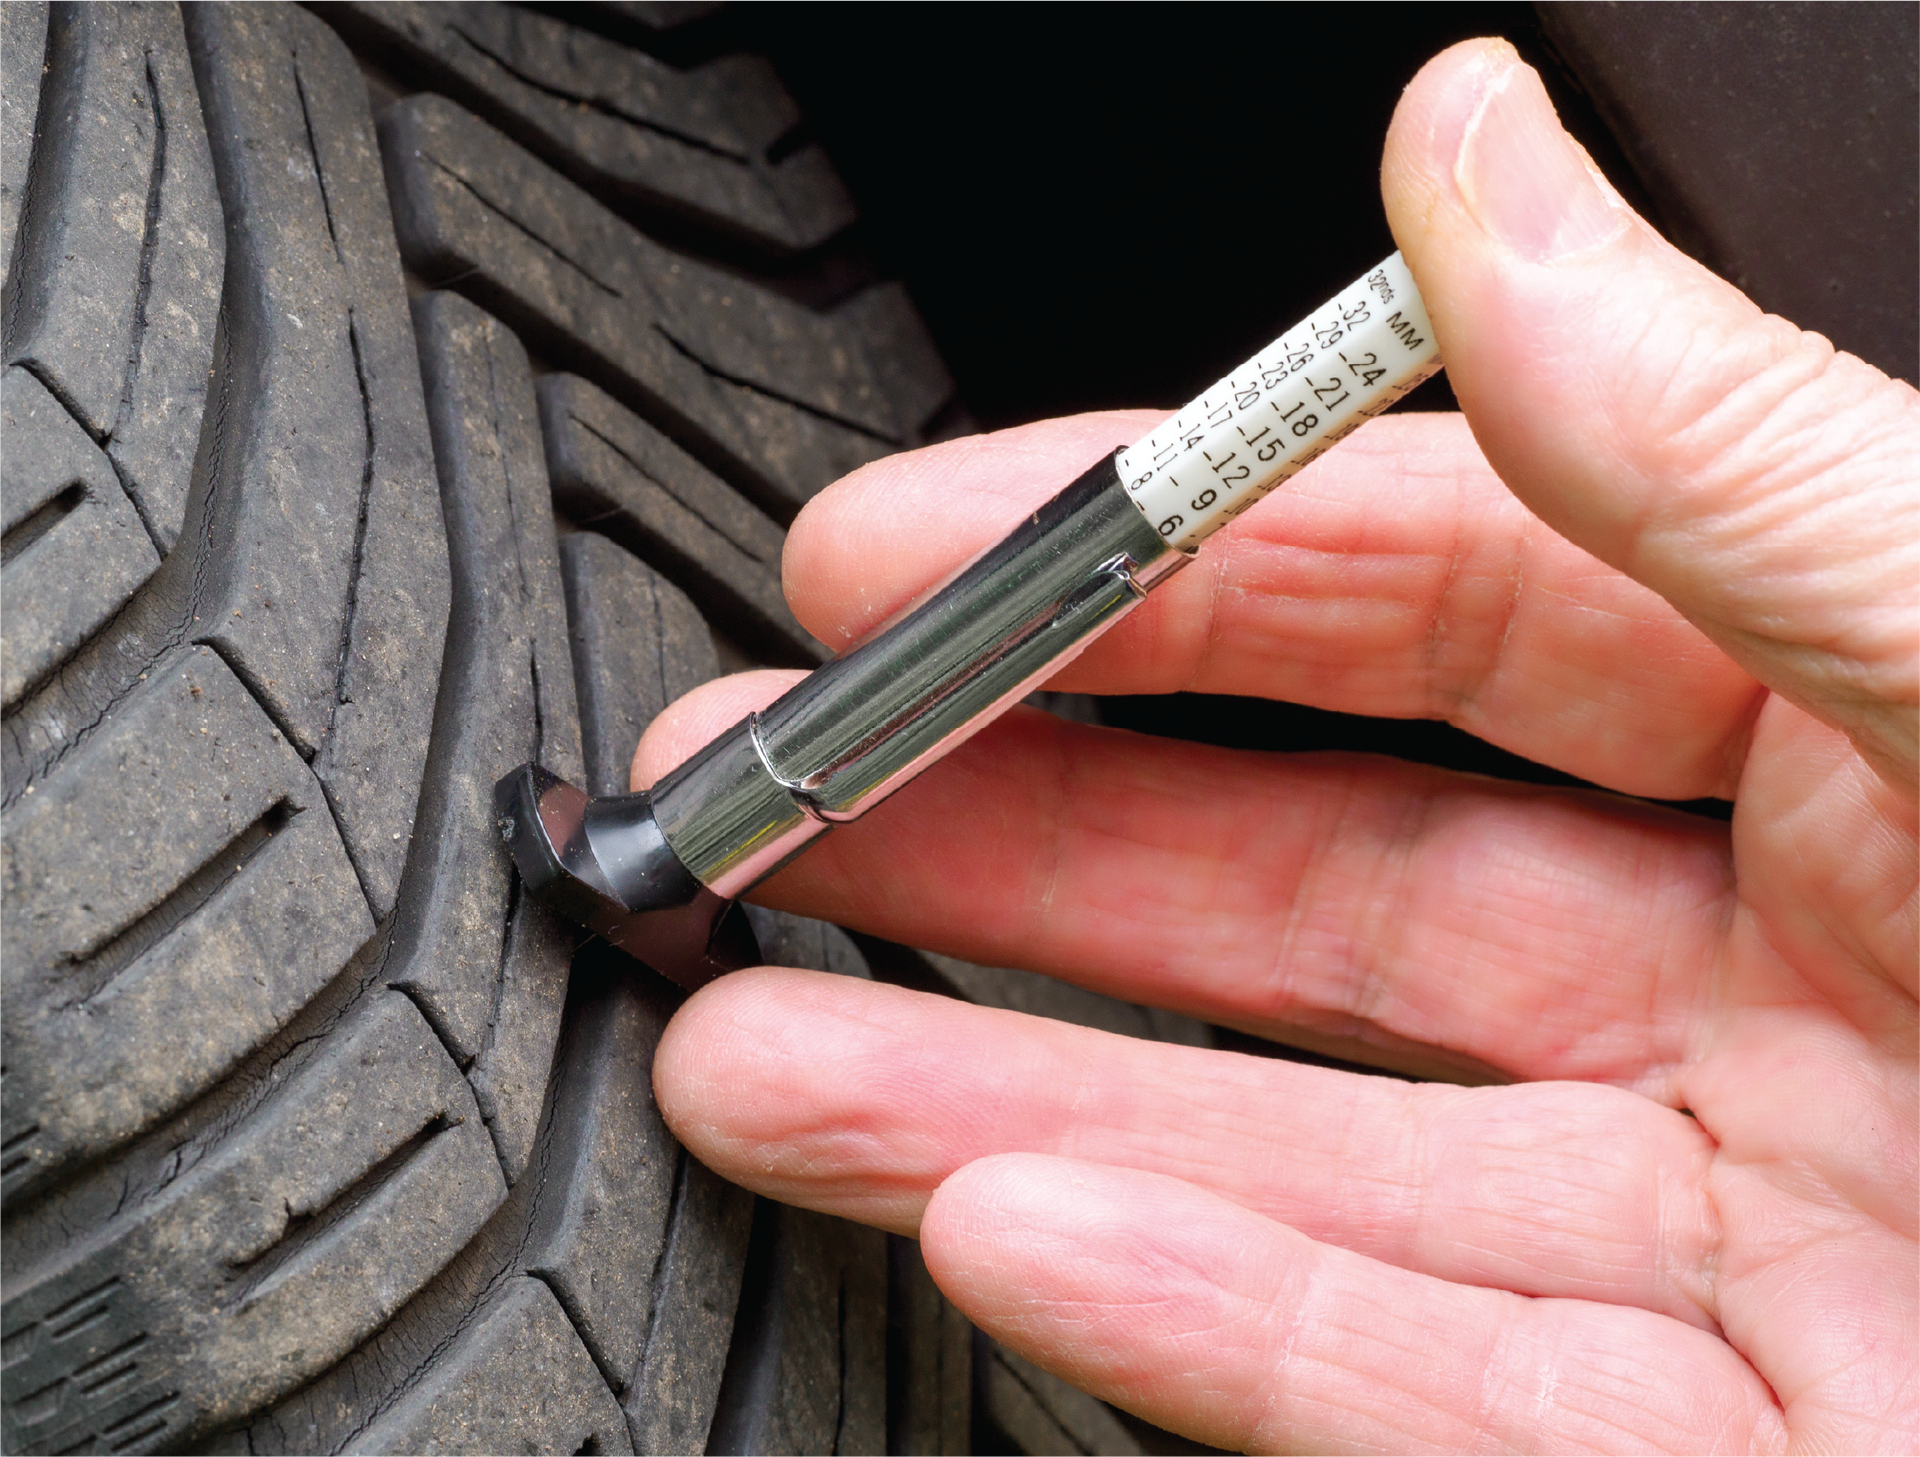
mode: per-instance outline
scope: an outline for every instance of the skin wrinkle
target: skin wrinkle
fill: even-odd
[[[1372,904],[1367,917],[1378,939],[1366,935],[1366,927],[1356,926],[1348,944],[1352,967],[1359,972],[1358,982],[1346,981],[1349,997],[1341,1010],[1363,1021],[1384,1025],[1378,1011],[1390,1000],[1398,1001],[1393,979],[1382,974],[1383,965],[1414,962],[1407,953],[1406,938],[1414,886],[1410,872],[1415,851],[1429,831],[1437,797],[1430,781],[1419,791],[1407,797],[1391,839],[1374,863]],[[1378,954],[1366,954],[1378,944]]]
[[[1790,807],[1771,835],[1769,849],[1801,870],[1802,874],[1794,878],[1802,885],[1825,880],[1806,859],[1818,837],[1813,833],[1799,833],[1802,821],[1831,814],[1831,806],[1823,805],[1816,791],[1845,782],[1844,797],[1856,799],[1853,765],[1838,757],[1829,759],[1823,767],[1820,780],[1802,790],[1798,804]],[[1855,926],[1838,916],[1838,909],[1821,899],[1810,904],[1804,895],[1799,899],[1837,948],[1862,967],[1873,972],[1885,985],[1899,985],[1893,968],[1863,942]],[[1765,938],[1773,955],[1783,966],[1799,964],[1777,937],[1778,928],[1764,905],[1753,904],[1743,892],[1740,902],[1751,912],[1755,926]]]
[[[1499,1430],[1498,1416],[1502,1405],[1501,1399],[1515,1387],[1515,1336],[1523,1322],[1516,1320],[1495,1322],[1490,1348],[1480,1366],[1481,1378],[1479,1382],[1470,1425],[1480,1440],[1471,1444],[1475,1450],[1484,1450],[1496,1445],[1505,1450],[1509,1445]],[[1532,1320],[1525,1320],[1529,1337],[1534,1335]],[[1537,1400],[1535,1405],[1536,1421],[1542,1413]]]
[[[1755,562],[1741,586],[1741,597],[1768,590],[1797,599],[1806,607],[1793,619],[1764,623],[1745,600],[1732,603],[1752,624],[1725,619],[1712,625],[1723,633],[1737,633],[1740,641],[1775,651],[1817,673],[1823,695],[1870,695],[1893,700],[1892,688],[1910,685],[1910,665],[1898,659],[1912,648],[1912,606],[1886,597],[1910,579],[1912,552],[1898,562],[1886,561],[1869,584],[1856,573],[1837,581],[1829,567],[1796,573],[1785,581],[1767,562]],[[1846,498],[1806,501],[1794,533],[1813,547],[1832,537],[1852,536],[1842,528],[1859,518],[1863,494],[1854,487]],[[1780,521],[1750,526],[1736,522],[1743,536],[1787,536]],[[1876,503],[1876,530],[1901,540],[1900,522]],[[1809,610],[1817,594],[1828,598],[1823,614],[1847,613],[1848,622],[1823,622]],[[1815,480],[1800,488],[1804,498],[1826,484]],[[1909,672],[1889,679],[1889,666]],[[1735,536],[1720,521],[1721,536]],[[1715,549],[1728,554],[1728,547],[1715,540]],[[1875,626],[1886,621],[1895,633]]]
[[[1529,514],[1522,517],[1512,547],[1510,572],[1511,584],[1502,616],[1497,645],[1485,676],[1476,689],[1482,689],[1498,670],[1520,616],[1526,581],[1525,564],[1535,524],[1534,518]]]
[[[1831,373],[1838,357],[1825,339],[1800,333],[1776,319],[1753,319],[1742,332],[1748,336],[1792,334],[1792,344],[1783,350],[1763,342],[1753,352],[1774,357],[1755,368],[1743,371],[1730,388],[1693,403],[1703,391],[1675,389],[1680,414],[1676,423],[1656,422],[1645,449],[1653,459],[1640,467],[1647,486],[1671,476],[1698,480],[1705,489],[1675,493],[1663,498],[1648,490],[1651,514],[1636,523],[1640,536],[1657,538],[1713,526],[1732,503],[1736,520],[1740,495],[1762,510],[1783,476],[1801,485],[1817,478],[1825,467],[1809,472],[1799,468],[1808,430],[1824,433],[1827,420],[1797,422],[1781,419],[1781,412],[1799,406],[1809,388]],[[1720,359],[1726,356],[1725,337],[1718,331],[1708,352]],[[1780,439],[1783,430],[1800,435],[1797,442]],[[1746,486],[1729,500],[1729,487]],[[1685,560],[1691,552],[1674,553]]]
[[[1215,651],[1220,639],[1220,599],[1226,575],[1223,553],[1216,553],[1212,559],[1202,558],[1209,574],[1206,613],[1201,632],[1202,649],[1195,662],[1190,666],[1186,685],[1189,690],[1194,683],[1207,681],[1209,671],[1213,666]]]
[[[1652,1060],[1641,1072],[1648,1095],[1670,1106],[1678,1106],[1677,1089],[1673,1085],[1681,1070],[1700,1055],[1709,1032],[1724,970],[1738,901],[1738,884],[1730,847],[1720,864],[1721,872],[1717,885],[1703,887],[1699,905],[1683,909],[1665,931],[1658,961],[1664,975],[1647,978],[1643,1015],[1650,1027],[1664,1022],[1673,1030],[1672,1045],[1665,1059]],[[1698,917],[1704,923],[1699,934],[1706,950],[1703,964],[1712,969],[1709,975],[1688,977],[1683,970],[1688,961],[1672,943],[1678,927]],[[1663,1003],[1676,1009],[1664,1019],[1661,1015]],[[1657,881],[1657,872],[1649,871],[1649,880]]]
[[[1441,685],[1440,662],[1441,650],[1446,638],[1445,628],[1450,618],[1448,609],[1457,575],[1465,553],[1463,542],[1464,494],[1456,474],[1451,482],[1455,507],[1445,577],[1440,587],[1426,647],[1427,669],[1430,689],[1436,693],[1435,709],[1439,715],[1453,722],[1464,708],[1460,691],[1447,689]]]
[[[1251,1426],[1257,1437],[1248,1449],[1279,1451],[1282,1444],[1273,1438],[1262,1439],[1259,1434],[1286,1429],[1278,1411],[1289,1395],[1290,1376],[1295,1367],[1296,1349],[1301,1333],[1313,1315],[1319,1294],[1320,1261],[1307,1264],[1297,1294],[1285,1302],[1277,1299],[1270,1303],[1271,1321],[1280,1326],[1284,1334],[1277,1350],[1270,1350],[1263,1364],[1271,1374],[1263,1384],[1265,1396]],[[1292,1319],[1286,1319],[1285,1311],[1292,1311]]]
[[[1349,820],[1354,796],[1346,784],[1339,786],[1343,791],[1331,804],[1331,823],[1310,840],[1306,861],[1296,878],[1296,889],[1285,907],[1277,959],[1268,976],[1274,987],[1267,1000],[1249,1003],[1264,1015],[1283,1022],[1289,1008],[1327,1010],[1327,1005],[1301,990],[1297,969],[1311,959],[1299,950],[1310,910],[1328,899],[1317,893],[1324,871],[1325,847],[1338,842]],[[1281,810],[1278,785],[1268,788],[1272,809]]]
[[[1697,453],[1702,445],[1684,439],[1687,433],[1713,437],[1717,429],[1727,443],[1709,442],[1718,452],[1736,459],[1693,461],[1688,472],[1711,482],[1728,478],[1749,481],[1749,495],[1760,495],[1763,517],[1806,508],[1764,470],[1755,475],[1755,465],[1743,458],[1756,452],[1750,423],[1740,419],[1727,425],[1720,416],[1756,409],[1746,395],[1761,394],[1761,412],[1775,416],[1801,402],[1835,369],[1855,369],[1857,362],[1837,353],[1817,336],[1806,336],[1775,363],[1744,380],[1723,398],[1710,402],[1704,415],[1675,429],[1670,455]],[[1627,525],[1639,544],[1623,561],[1658,571],[1669,557],[1683,562],[1700,554],[1695,538],[1700,522],[1722,537],[1730,524],[1724,503],[1724,486],[1687,495],[1641,491],[1649,514]],[[1811,417],[1791,425],[1787,440],[1767,440],[1765,453],[1781,460],[1771,471],[1807,476],[1807,489],[1817,490],[1821,471],[1806,473],[1794,451],[1804,451],[1809,435],[1833,440],[1840,428],[1833,411],[1808,411]],[[1764,650],[1775,641],[1795,644],[1795,637],[1777,632],[1757,633],[1724,614],[1706,621],[1696,612],[1692,615],[1723,641],[1747,641],[1747,651]],[[1679,544],[1664,551],[1653,551],[1646,543],[1664,541],[1670,536]],[[1660,478],[1661,466],[1641,465],[1643,478]],[[1804,519],[1799,525],[1804,535],[1817,524]],[[1667,503],[1669,520],[1659,518],[1660,503]],[[1771,378],[1782,371],[1792,375],[1784,381]],[[1762,580],[1752,585],[1758,592],[1769,586]],[[1805,366],[1796,356],[1812,354]],[[1859,415],[1859,406],[1846,412],[1848,416]],[[1836,440],[1836,456],[1846,445]],[[1742,580],[1737,575],[1719,588]],[[1831,673],[1835,664],[1819,664]]]

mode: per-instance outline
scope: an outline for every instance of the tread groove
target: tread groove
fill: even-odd
[[[16,1152],[22,1144],[28,1143],[41,1129],[39,1122],[34,1122],[5,1139],[4,1143],[0,1143],[0,1177],[13,1172],[31,1161],[31,1153]]]
[[[74,1369],[69,1378],[83,1394],[92,1395],[137,1368],[137,1363],[122,1359],[150,1342],[148,1335],[142,1332],[98,1357]],[[112,1366],[106,1373],[96,1374],[103,1366]]]
[[[159,241],[159,228],[167,159],[167,130],[151,48],[146,49],[144,71],[154,136],[132,324],[121,397],[114,424],[105,438],[115,438],[124,430],[132,415],[135,390],[148,327],[153,265]],[[142,525],[162,559],[167,553],[166,543],[135,490],[126,492]],[[125,489],[127,479],[119,462],[108,455]]]
[[[355,312],[347,308],[348,339],[362,415],[363,437],[363,464],[354,539],[350,558],[336,663],[333,702],[329,709],[327,727],[319,745],[305,755],[309,762],[318,757],[331,738],[339,707],[351,699],[347,689],[353,631],[358,609],[376,456],[372,406]],[[378,901],[345,818],[328,782],[316,775],[330,813],[339,829],[342,847],[369,907],[377,911]],[[275,723],[296,747],[299,742],[287,724]],[[272,719],[272,710],[263,696],[255,697]],[[327,214],[330,233],[332,222],[330,207]],[[236,676],[248,681],[236,668]]]
[[[27,358],[10,362],[9,368],[20,368],[30,375],[62,406],[91,441],[97,445],[103,444],[106,438],[90,426],[77,402],[38,360]]]
[[[536,758],[543,758],[547,747],[543,709],[541,699],[541,685],[537,641],[529,639],[529,674],[531,690],[531,706],[534,728],[533,745]],[[519,883],[518,874],[516,870],[513,874],[513,882],[517,889]]]
[[[1020,1387],[1041,1411],[1045,1412],[1049,1417],[1054,1417],[1044,1394],[1038,1389],[1019,1371],[1006,1361],[998,1359],[998,1351],[995,1351],[995,1365]],[[1055,1418],[1056,1424],[1074,1445],[1074,1452],[1086,1453],[1087,1448]]]
[[[329,238],[336,264],[343,264],[330,193],[322,165],[312,121],[311,111],[296,49],[290,53],[289,62],[295,89],[300,105],[305,137],[316,181]]]
[[[178,1394],[168,1394],[157,1399],[102,1430],[99,1436],[108,1440],[113,1451],[120,1452],[128,1450],[145,1438],[165,1428],[167,1423],[163,1413],[178,1402]]]
[[[495,1045],[517,920],[523,903],[523,884],[517,868],[509,871],[507,908],[503,916],[495,974],[493,995],[487,1027],[473,1061],[476,1067],[484,1064]],[[505,1143],[506,1133],[499,1125],[499,1119],[483,1105],[480,1113],[489,1133],[504,1175],[511,1176],[511,1167]]]
[[[53,72],[55,40],[50,11],[44,45],[40,85],[30,152],[12,239],[7,240],[10,250],[4,295],[0,300],[0,353],[11,361],[19,324],[20,307],[34,227],[36,192],[54,143],[50,139],[49,113],[56,104],[54,94],[58,87],[46,84]]]
[[[689,1154],[675,1141],[676,1166],[665,1226],[654,1260],[648,1283],[650,1296],[638,1343],[639,1357],[638,1368],[644,1368],[666,1291],[670,1252],[673,1246],[673,1234],[682,1215],[687,1196]]]
[[[282,797],[241,830],[152,909],[91,952],[83,951],[68,961],[87,988],[65,1005],[88,1005],[106,994],[132,964],[177,929],[247,868],[267,846],[301,811]]]
[[[464,1076],[470,1069],[477,1054],[461,1055],[450,1031],[426,997],[416,987],[396,982],[386,982],[386,988],[407,998],[432,1030],[448,1057]]]
[[[289,1211],[287,1223],[279,1239],[259,1253],[229,1267],[244,1280],[232,1298],[232,1304],[241,1311],[268,1292],[276,1282],[275,1277],[299,1259],[300,1255],[320,1242],[334,1228],[351,1218],[363,1205],[419,1158],[436,1138],[458,1126],[458,1121],[441,1113],[429,1118],[409,1137],[318,1208],[302,1215]]]
[[[571,1327],[611,1395],[617,1399],[624,1385],[613,1371],[609,1370],[596,1348],[596,1343],[589,1339],[589,1330],[577,1311],[571,1308],[561,1285],[548,1270],[529,1267],[524,1273],[526,1277],[538,1280],[551,1291],[564,1317]]]
[[[69,1337],[95,1320],[107,1310],[107,1299],[122,1284],[118,1277],[113,1277],[77,1295],[45,1315],[42,1322],[46,1327],[49,1340],[61,1340]]]
[[[767,565],[769,560],[750,543],[740,540],[738,534],[729,531],[724,523],[715,520],[653,473],[615,440],[576,413],[569,411],[567,418],[610,449],[631,467],[645,480],[663,491],[678,505],[723,539],[757,563]],[[583,524],[589,525],[620,515],[616,508],[591,518]]]
[[[430,163],[440,172],[451,179],[490,212],[508,224],[516,231],[558,260],[593,286],[613,298],[624,299],[625,295],[621,290],[607,283],[572,257],[513,216],[510,212],[488,197],[467,179],[437,159],[429,158]]]
[[[185,643],[203,597],[214,529],[213,516],[219,489],[219,472],[232,379],[230,334],[224,297],[216,324],[218,395],[209,413],[212,427],[205,478],[206,486],[191,577],[183,607],[161,635],[155,648],[122,671],[121,679],[87,721],[70,732],[52,750],[23,765],[21,773],[8,775],[9,782],[0,792],[0,809],[14,809],[29,788],[50,781],[66,759],[83,747],[114,710],[137,689],[155,666]],[[32,693],[54,682],[65,666],[64,662],[24,688],[9,718],[20,717]],[[137,593],[99,629],[90,642],[106,639],[140,598]],[[31,365],[23,365],[72,414],[72,408]],[[275,725],[285,736],[285,726],[275,720]]]
[[[710,363],[673,335],[669,327],[656,321],[649,325],[669,346],[708,376],[786,406],[807,415],[844,429],[891,449],[899,448],[899,442],[869,426],[823,409],[793,396],[769,388],[764,384],[721,370]]]
[[[49,1414],[57,1410],[59,1393],[65,1385],[64,1377],[17,1398],[14,1403],[16,1410],[32,1413],[44,1421],[43,1412]]]
[[[498,457],[504,489],[503,493],[520,599],[524,605],[532,599],[532,593],[527,578],[521,530],[513,487],[512,452],[502,449]],[[488,423],[492,438],[497,444],[504,439],[499,383],[498,351],[490,346],[485,352],[488,394]],[[536,733],[536,748],[540,739]]]
[[[767,145],[764,154],[764,160],[768,167],[775,168],[813,143],[812,130],[804,117],[795,121],[793,125]]]
[[[87,498],[86,486],[77,480],[63,489],[6,531],[0,538],[0,566],[10,565],[81,505]]]
[[[347,684],[352,638],[359,602],[359,589],[363,571],[376,453],[376,442],[371,398],[355,311],[350,306],[347,311],[349,347],[361,409],[363,433],[363,464],[354,539],[348,569],[345,605],[336,657],[334,702],[324,738],[330,737],[338,707],[350,700]]]
[[[522,84],[571,106],[587,109],[623,123],[667,138],[677,143],[730,162],[751,163],[754,159],[748,155],[727,150],[699,137],[613,106],[595,96],[576,94],[540,81],[467,33],[458,23],[448,26],[449,31],[472,49]]]
[[[834,1369],[838,1379],[836,1409],[834,1418],[832,1451],[837,1454],[845,1451],[844,1439],[847,1413],[846,1388],[849,1373],[847,1368],[848,1346],[848,1307],[847,1274],[843,1268],[836,1283],[834,1325],[836,1344]]]

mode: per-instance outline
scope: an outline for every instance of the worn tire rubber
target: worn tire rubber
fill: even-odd
[[[853,466],[957,428],[950,378],[901,288],[879,282],[812,304],[750,274],[832,242],[852,207],[766,63],[734,55],[676,67],[648,53],[649,38],[711,6],[601,5],[586,29],[537,10],[478,5],[143,6],[10,4],[0,10],[0,224],[5,354],[0,770],[4,771],[4,1444],[7,1451],[968,1451],[976,1415],[1025,1442],[1128,1450],[1107,1410],[983,1345],[932,1286],[911,1242],[759,1200],[720,1180],[678,1148],[652,1104],[648,1066],[678,990],[523,898],[489,820],[493,780],[529,757],[602,793],[622,791],[635,737],[665,704],[728,660],[808,664],[826,655],[786,608],[778,577],[785,524],[810,495]],[[833,926],[753,911],[769,959],[856,977],[874,974],[1141,1035],[1195,1040],[1198,1028],[1046,982],[851,939]]]

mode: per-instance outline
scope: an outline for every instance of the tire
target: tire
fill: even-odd
[[[778,588],[783,527],[814,492],[856,465],[964,428],[948,375],[903,290],[846,265],[851,203],[764,61],[690,58],[712,7],[611,3],[568,18],[486,5],[144,6],[0,6],[0,226],[5,316],[0,785],[4,1071],[4,1442],[8,1451],[970,1451],[976,1418],[1015,1441],[1132,1450],[1111,1415],[977,1340],[932,1286],[911,1242],[751,1198],[685,1156],[652,1106],[648,1062],[679,992],[522,897],[489,823],[494,778],[531,756],[603,793],[622,789],[634,738],[663,704],[729,665],[820,661]],[[1154,1036],[1204,1041],[1202,1028],[1034,978],[946,961],[755,910],[768,957]]]

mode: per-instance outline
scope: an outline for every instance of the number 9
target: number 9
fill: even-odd
[[[1190,507],[1196,511],[1203,510],[1214,503],[1217,498],[1217,494],[1212,488],[1204,489],[1200,495],[1190,502]]]

